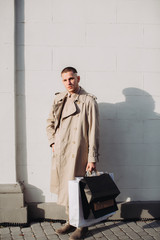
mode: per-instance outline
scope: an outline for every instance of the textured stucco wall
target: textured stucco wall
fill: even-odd
[[[51,152],[49,148],[45,132],[46,120],[55,92],[63,90],[60,75],[61,69],[69,65],[75,66],[79,71],[81,78],[81,84],[87,91],[97,95],[100,111],[101,135],[100,162],[97,169],[114,172],[116,181],[121,191],[118,201],[124,201],[129,200],[134,201],[159,200],[160,164],[160,56],[160,0],[154,0],[33,0],[16,0],[16,69],[17,145],[17,170],[18,180],[23,181],[26,187],[25,197],[28,202],[47,202],[56,201],[56,196],[50,193],[49,188]]]

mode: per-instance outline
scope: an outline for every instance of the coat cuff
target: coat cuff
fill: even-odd
[[[99,162],[99,154],[95,152],[93,152],[91,156],[91,154],[88,155],[88,162]]]
[[[49,142],[50,148],[55,142],[55,138],[54,137],[50,139],[49,138]]]
[[[51,148],[53,144],[54,146],[54,143],[51,143],[50,146]]]

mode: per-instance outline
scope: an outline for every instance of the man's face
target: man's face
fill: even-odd
[[[79,88],[79,84],[80,78],[81,77],[77,76],[77,74],[70,71],[71,72],[62,73],[62,80],[65,87],[67,91],[71,94],[77,92]]]

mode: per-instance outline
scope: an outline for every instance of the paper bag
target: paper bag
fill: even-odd
[[[79,227],[89,226],[97,223],[107,219],[108,217],[112,216],[115,212],[110,213],[98,218],[95,218],[91,210],[87,219],[84,219],[82,204],[81,196],[80,192],[79,181],[83,178],[77,178],[74,180],[69,181],[69,222],[72,226]]]
[[[85,177],[80,181],[80,188],[82,200],[82,204],[84,216],[85,219],[87,219],[89,215],[90,209],[92,209],[92,212],[95,218],[98,218],[115,211],[118,210],[117,205],[115,199],[120,193],[119,189],[118,188],[109,173],[104,173],[102,174],[97,176]]]

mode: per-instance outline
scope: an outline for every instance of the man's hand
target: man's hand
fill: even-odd
[[[54,152],[54,144],[52,144],[52,152]]]
[[[88,162],[87,166],[86,167],[86,171],[92,172],[93,170],[96,171],[96,163],[94,162]]]

